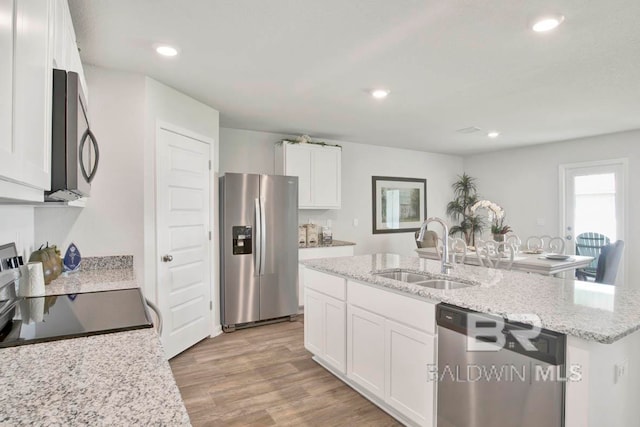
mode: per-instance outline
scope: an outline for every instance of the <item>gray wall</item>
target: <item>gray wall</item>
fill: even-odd
[[[635,185],[640,182],[640,130],[554,143],[464,157],[465,172],[477,178],[482,196],[503,206],[507,214],[507,221],[514,229],[516,233],[523,237],[543,234],[562,235],[560,219],[559,198],[559,165],[564,164],[622,158],[628,158],[629,164],[626,234],[626,282],[636,286],[635,282],[640,276],[640,264],[633,261],[640,255],[640,226],[636,220],[640,207],[640,193]]]
[[[299,210],[299,223],[305,223],[310,220],[323,226],[330,220],[335,239],[353,241],[357,243],[356,254],[389,252],[415,256],[415,245],[412,233],[372,235],[371,177],[376,175],[421,178],[427,178],[427,215],[444,216],[446,204],[451,196],[450,185],[463,170],[463,161],[461,157],[376,146],[340,141],[330,141],[339,144],[343,147],[342,162],[342,210]],[[259,173],[274,174],[274,144],[287,135],[224,128],[220,128],[220,172]],[[353,225],[354,218],[358,220],[358,226]]]

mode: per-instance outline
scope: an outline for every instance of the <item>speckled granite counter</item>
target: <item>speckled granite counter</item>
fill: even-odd
[[[371,272],[400,268],[428,273],[440,277],[440,262],[391,254],[377,254],[353,257],[328,258],[300,261],[307,267],[393,290],[482,312],[505,316],[517,314],[537,314],[542,322],[542,327],[558,332],[601,343],[612,343],[640,329],[640,290],[630,286],[618,287],[554,278],[533,274],[463,265],[456,265],[448,278],[476,284],[470,287],[454,290],[440,290],[373,276]]]
[[[0,349],[0,365],[2,369],[0,377],[0,425],[190,425],[189,418],[157,334],[153,328]],[[47,295],[55,295],[124,289],[138,287],[129,257],[93,258],[81,271],[61,276],[45,287]]]
[[[8,348],[0,350],[0,364],[2,371],[0,378],[0,425],[176,425],[190,425],[189,419],[177,387],[155,331],[148,329],[102,335]]]
[[[64,273],[49,284],[45,286],[45,291],[46,295],[56,295],[103,291],[110,290],[135,288],[139,287],[135,279],[135,275],[133,269],[107,269],[103,270],[83,270],[72,273]]]
[[[356,243],[345,241],[337,240],[333,240],[331,244],[319,243],[315,245],[307,246],[301,246],[300,249],[321,248],[339,247],[346,246],[354,246],[357,244]]]

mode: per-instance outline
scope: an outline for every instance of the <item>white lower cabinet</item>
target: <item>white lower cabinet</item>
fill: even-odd
[[[362,309],[348,305],[347,332],[347,376],[353,381],[368,390],[377,397],[384,399],[385,383],[385,318]]]
[[[305,295],[305,319],[304,323],[305,333],[305,348],[341,373],[346,373],[345,335],[346,333],[345,302],[307,288]]]
[[[434,363],[436,359],[436,337],[387,319],[385,325],[386,362],[385,369],[385,401],[395,409],[408,417],[418,425],[432,425],[435,418],[434,407],[436,389],[434,381],[430,381],[427,362]]]
[[[333,275],[307,269],[305,276],[305,347],[323,363],[331,367],[336,375],[405,424],[421,426],[435,426],[436,384],[429,379],[430,367],[436,365],[437,343],[435,316],[435,303],[414,298],[357,282],[348,281]],[[341,300],[346,294],[346,303]]]

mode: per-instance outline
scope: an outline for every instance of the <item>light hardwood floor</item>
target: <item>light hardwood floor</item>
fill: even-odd
[[[314,362],[303,346],[303,320],[300,316],[296,322],[287,322],[247,329],[205,340],[172,359],[170,363],[193,426],[268,426],[272,425],[319,426],[396,426],[400,424]]]

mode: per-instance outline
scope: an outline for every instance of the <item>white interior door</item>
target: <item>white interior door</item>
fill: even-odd
[[[158,158],[156,195],[157,207],[158,302],[164,321],[162,339],[166,354],[169,359],[212,333],[211,256],[210,240],[211,208],[211,186],[210,155],[212,147],[210,142],[161,124],[157,129],[157,154]]]
[[[564,165],[561,165],[562,197],[561,204],[563,213],[561,234],[566,238],[566,253],[575,254],[576,248],[575,239],[583,233],[595,233],[604,235],[613,243],[617,240],[625,240],[625,233],[626,177],[627,159]],[[624,284],[625,258],[623,255],[617,278],[617,284]]]

